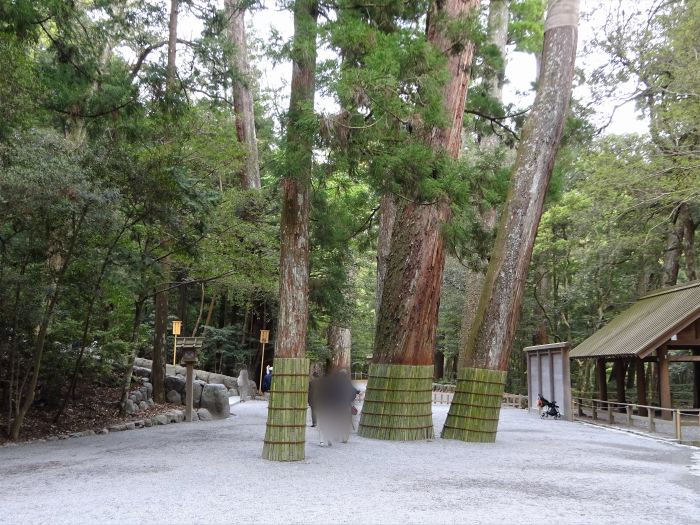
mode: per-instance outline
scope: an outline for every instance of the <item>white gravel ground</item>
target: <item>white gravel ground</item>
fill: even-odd
[[[432,442],[402,443],[368,440],[353,436],[349,444],[320,448],[315,429],[309,429],[306,461],[292,464],[270,463],[260,458],[266,413],[265,401],[251,401],[232,407],[236,415],[228,420],[164,426],[99,436],[0,448],[0,523],[234,523],[250,525],[261,523],[470,523],[607,523],[700,524],[700,455],[696,449],[579,423],[544,421],[517,409],[504,409],[496,444],[468,444],[437,439]],[[442,428],[448,406],[434,406],[436,429]]]

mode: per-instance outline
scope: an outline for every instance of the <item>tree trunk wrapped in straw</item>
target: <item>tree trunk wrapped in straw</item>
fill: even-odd
[[[305,439],[309,366],[309,360],[305,358],[275,358],[273,364],[274,371],[271,385],[266,432],[263,450],[263,458],[275,461],[296,461],[305,459]]]
[[[459,371],[456,390],[447,419],[443,428],[441,437],[447,439],[458,439],[470,442],[495,442],[501,403],[506,377],[505,371],[465,367]]]
[[[309,314],[309,222],[314,143],[317,123],[313,110],[314,106],[316,55],[316,40],[318,9],[317,0],[296,0],[293,5],[294,19],[294,37],[292,43],[293,70],[292,75],[285,155],[286,174],[282,182],[282,207],[280,225],[280,290],[273,376],[263,457],[270,460],[293,461],[304,459],[305,419],[307,400],[309,361],[304,358]]]
[[[482,292],[466,344],[461,350],[467,369],[460,374],[461,384],[451,406],[442,437],[469,441],[484,441],[489,432],[495,433],[488,441],[494,441],[497,423],[498,409],[494,404],[499,402],[503,387],[497,384],[498,378],[505,375],[522,304],[523,292],[530,264],[533,247],[556,154],[559,147],[570,98],[577,44],[579,0],[549,0],[544,35],[542,62],[536,97],[524,127],[516,158],[510,189],[501,217]],[[480,394],[484,399],[468,397]],[[492,404],[486,404],[487,396]],[[464,396],[458,395],[461,388]]]
[[[433,365],[419,366],[388,364],[370,364],[369,378],[358,431],[358,435],[370,438],[392,440],[417,440],[432,439],[434,435],[432,416],[432,393]]]
[[[431,439],[434,435],[431,413],[431,392],[437,323],[445,256],[445,247],[442,232],[444,225],[450,218],[450,204],[447,195],[426,203],[422,182],[402,186],[402,195],[408,197],[396,202],[395,224],[391,230],[391,239],[382,239],[379,270],[386,269],[384,281],[378,278],[378,310],[373,363],[371,370],[359,432],[361,436],[395,440]],[[469,40],[471,31],[454,31],[454,27],[469,23],[470,17],[478,15],[479,0],[447,0],[443,2],[431,2],[427,19],[427,39],[436,51],[444,54],[447,80],[442,88],[442,119],[415,131],[423,143],[433,151],[436,171],[430,176],[440,178],[447,159],[459,159],[464,109],[474,47],[474,43]],[[389,253],[384,265],[383,257],[389,244]]]

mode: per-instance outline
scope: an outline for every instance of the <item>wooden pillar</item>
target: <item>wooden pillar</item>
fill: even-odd
[[[693,400],[693,408],[700,408],[700,362],[693,362],[694,377]],[[694,349],[692,353],[695,356],[700,356],[700,349]]]
[[[637,403],[647,405],[646,379],[645,370],[645,365],[643,360],[637,357],[635,360],[637,379],[636,377],[637,385]],[[638,408],[638,415],[643,416],[647,415],[647,408]]]
[[[607,379],[605,367],[606,363],[605,358],[598,358],[596,362],[596,374],[598,386],[598,399],[605,401],[609,400],[608,399],[607,388]]]
[[[615,359],[613,366],[613,370],[615,378],[616,385],[617,401],[620,403],[626,403],[625,389],[626,385],[625,378],[626,380],[625,374],[627,365],[626,361],[619,359]],[[619,407],[619,411],[624,411],[624,407]]]
[[[193,362],[186,362],[186,389],[185,412],[185,422],[192,422],[193,400]]]
[[[668,349],[664,346],[657,349],[658,361],[658,373],[660,404],[661,408],[672,408],[671,401],[670,380],[668,354]],[[672,420],[672,412],[664,410],[661,415],[662,419],[668,420]]]

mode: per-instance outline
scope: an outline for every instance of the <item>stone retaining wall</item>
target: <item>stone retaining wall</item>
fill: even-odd
[[[229,397],[239,395],[237,378],[230,376],[208,372],[203,370],[195,369],[194,374],[195,379],[193,383],[193,402],[194,408],[206,408],[215,419],[228,418],[230,413]],[[166,365],[165,389],[167,402],[175,404],[185,404],[185,384],[186,368],[178,365]],[[133,375],[143,378],[149,378],[151,373],[152,361],[147,359],[135,358]],[[254,393],[258,387],[251,381],[249,392]]]

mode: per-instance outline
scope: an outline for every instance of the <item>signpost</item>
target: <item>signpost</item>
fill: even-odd
[[[176,356],[177,340],[177,336],[181,334],[181,329],[182,321],[174,320],[172,323],[172,332],[174,336],[173,359],[173,366],[176,365]]]
[[[196,354],[197,350],[201,349],[203,342],[203,337],[183,337],[176,341],[176,345],[175,352],[179,347],[182,351],[182,357],[181,361],[186,367],[186,380],[185,421],[192,422],[193,398],[193,367],[197,360]]]
[[[265,346],[269,341],[269,330],[260,330],[260,343],[262,343],[262,353],[260,373],[259,389],[258,391],[262,396],[262,382],[264,362],[265,352]]]

